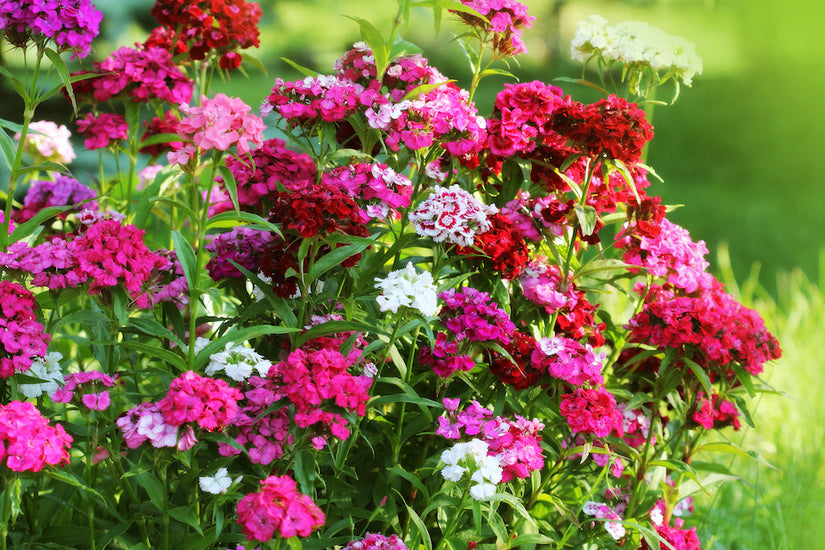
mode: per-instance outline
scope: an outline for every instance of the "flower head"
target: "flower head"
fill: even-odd
[[[427,271],[417,273],[412,263],[408,262],[405,268],[390,272],[384,279],[376,278],[376,287],[380,289],[381,293],[376,299],[382,312],[387,311],[397,312],[400,307],[409,307],[418,311],[423,315],[428,317],[435,315],[437,308],[436,288],[431,274]]]

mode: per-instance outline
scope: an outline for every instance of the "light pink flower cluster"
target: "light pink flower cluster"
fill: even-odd
[[[70,141],[71,133],[65,125],[59,125],[47,119],[30,123],[23,147],[25,151],[34,156],[36,160],[67,164],[76,157]],[[18,132],[14,136],[16,140],[20,140],[22,134]]]
[[[51,396],[54,402],[61,403],[70,403],[75,396],[75,391],[80,392],[80,402],[89,409],[101,411],[107,409],[111,403],[109,392],[103,388],[114,387],[117,378],[98,371],[83,371],[66,375],[62,385]]]
[[[573,393],[563,394],[561,398],[560,409],[561,413],[566,419],[573,433],[591,433],[600,438],[614,433],[620,438],[623,434],[623,417],[616,404],[614,396],[601,386],[596,388],[576,388]]]
[[[25,372],[31,367],[33,357],[43,359],[46,354],[51,337],[45,333],[43,325],[36,321],[36,314],[37,308],[35,299],[32,293],[20,285],[3,279],[0,283],[0,343],[2,343],[2,355],[0,359],[0,377],[7,378],[11,376],[16,372]]]
[[[689,293],[711,289],[713,282],[713,276],[705,271],[710,264],[703,258],[709,253],[704,241],[693,242],[688,231],[666,219],[660,221],[660,232],[654,237],[640,235],[634,238],[626,236],[615,241],[618,247],[626,247],[623,259],[626,263],[643,268],[652,275],[666,279],[668,283]]]
[[[387,536],[382,534],[372,534],[368,533],[363,539],[351,541],[341,550],[408,550],[408,548],[400,538],[396,535]]]
[[[261,481],[261,491],[245,495],[237,505],[237,523],[241,525],[248,540],[267,541],[273,538],[277,532],[281,537],[288,539],[297,536],[308,537],[315,528],[324,525],[325,515],[309,497],[299,492],[294,480],[287,475],[281,476],[270,476]]]
[[[59,51],[70,50],[74,52],[73,57],[85,57],[90,53],[92,41],[97,37],[103,14],[88,0],[4,0],[0,5],[0,29],[12,45],[25,47],[30,37],[40,43],[44,38],[53,40]]]
[[[258,116],[250,113],[251,108],[238,98],[231,97],[219,92],[213,99],[201,95],[201,106],[189,106],[183,105],[179,108],[184,116],[178,123],[178,134],[187,142],[182,148],[168,153],[167,157],[170,164],[185,164],[195,155],[196,149],[207,150],[213,149],[224,151],[235,145],[239,155],[244,155],[254,148],[263,144],[263,134],[264,124]]]
[[[216,281],[227,278],[243,278],[243,274],[229,261],[234,261],[245,269],[255,272],[259,270],[261,263],[261,257],[266,251],[272,240],[272,233],[265,231],[261,231],[243,227],[236,227],[230,231],[218,235],[205,247],[212,255],[206,266],[211,278]]]
[[[401,56],[393,60],[386,69],[381,85],[390,92],[386,98],[389,103],[399,103],[411,91],[421,85],[427,84],[446,83],[448,79],[435,68],[428,64],[428,60],[419,54]],[[377,76],[377,70],[374,57],[368,45],[363,42],[357,42],[353,47],[334,63],[333,67],[340,77],[360,84],[368,89]],[[376,99],[378,104],[384,104],[388,102]]]
[[[374,96],[379,95],[374,90],[369,94],[362,85],[333,75],[320,75],[293,82],[286,82],[279,78],[275,80],[271,93],[267,98],[262,109],[263,116],[274,109],[282,117],[295,125],[311,125],[318,121],[333,122],[340,121],[352,114],[360,107],[370,105]]]
[[[127,139],[128,127],[125,118],[121,115],[103,112],[98,115],[89,112],[85,118],[77,120],[78,131],[84,136],[84,144],[86,148],[92,150],[105,148],[111,145],[116,145],[122,140]]]
[[[540,338],[531,356],[533,367],[575,386],[580,386],[585,384],[598,385],[603,384],[602,368],[605,354],[601,353],[597,354],[588,343],[582,344],[576,340],[560,336]]]
[[[604,527],[614,540],[618,540],[625,536],[626,531],[624,525],[620,523],[623,519],[621,515],[625,506],[621,502],[616,508],[612,508],[606,504],[593,501],[587,501],[584,505],[582,512],[588,515],[600,519],[609,520],[604,522]]]
[[[493,33],[492,45],[497,56],[507,56],[528,52],[521,36],[521,29],[531,27],[536,18],[527,14],[527,7],[515,0],[460,0],[465,5],[471,7],[487,18],[489,24],[475,16],[461,12],[454,12],[471,26],[480,28],[487,32]]]
[[[407,207],[411,204],[412,184],[408,178],[401,174],[397,173],[384,163],[357,163],[338,167],[322,174],[322,178],[330,185],[336,185],[343,189],[355,199],[369,203],[364,210],[372,218],[387,219],[391,213],[397,215],[396,210]]]
[[[75,179],[58,173],[54,180],[38,180],[32,181],[23,202],[23,208],[14,213],[14,218],[19,224],[29,220],[42,209],[51,206],[71,206],[97,197],[96,192]],[[85,208],[97,209],[97,203],[93,201],[85,204]],[[79,211],[79,206],[74,209]]]
[[[488,455],[496,457],[502,469],[502,482],[507,482],[516,477],[523,479],[529,477],[531,471],[542,469],[544,463],[540,432],[545,426],[538,419],[528,420],[516,414],[514,420],[499,416],[493,418],[493,411],[482,406],[475,400],[463,410],[458,411],[459,399],[444,398],[443,402],[448,415],[439,417],[437,433],[447,439],[478,438],[488,444]]]
[[[167,423],[156,402],[146,402],[133,407],[116,420],[116,424],[120,428],[127,446],[132,449],[138,448],[144,442],[148,440],[154,448],[171,447],[177,446],[180,451],[191,447],[185,438],[179,439],[179,427]]]
[[[59,424],[51,426],[34,405],[28,402],[13,401],[6,405],[0,404],[0,460],[11,470],[17,472],[29,471],[36,472],[42,470],[44,466],[68,464],[70,460],[69,449],[73,440]]]
[[[435,242],[445,242],[465,246],[472,246],[476,234],[488,231],[492,226],[487,216],[497,213],[497,207],[490,205],[485,205],[464,190],[459,185],[455,184],[448,188],[444,188],[438,185],[434,186],[432,194],[409,213],[409,220],[414,224],[416,231],[419,235],[431,237]]]
[[[525,298],[543,307],[549,315],[563,308],[575,306],[578,301],[574,285],[568,282],[564,287],[562,283],[561,268],[548,262],[546,258],[539,256],[532,259],[519,276],[518,280]]]

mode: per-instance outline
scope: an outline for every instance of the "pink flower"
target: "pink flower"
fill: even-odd
[[[566,418],[571,430],[575,433],[592,433],[597,437],[606,437],[612,432],[621,437],[623,433],[623,418],[616,405],[615,398],[605,388],[599,387],[594,389],[578,388],[572,393],[562,395],[560,409],[562,415]]]
[[[241,525],[248,540],[267,541],[274,537],[276,530],[283,538],[290,538],[295,536],[308,537],[315,528],[324,525],[325,515],[312,501],[309,497],[298,492],[295,482],[292,478],[285,476],[270,476],[261,482],[261,491],[246,495],[237,505],[237,523]]]
[[[15,472],[29,471],[38,472],[46,465],[68,464],[70,460],[69,450],[72,439],[59,424],[52,426],[30,402],[13,401],[6,405],[0,405],[0,461],[5,460],[6,467]]]
[[[127,138],[128,127],[125,117],[116,114],[104,113],[97,115],[90,113],[84,119],[77,120],[77,126],[80,133],[84,135],[84,143],[87,148],[91,150],[103,148],[107,147]]]

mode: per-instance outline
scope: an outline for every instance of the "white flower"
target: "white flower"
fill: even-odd
[[[436,243],[445,241],[462,246],[469,246],[473,244],[475,235],[489,231],[493,226],[487,217],[499,212],[495,205],[486,205],[455,184],[448,188],[435,185],[432,194],[409,213],[408,218],[414,225],[417,233],[422,236],[430,236]]]
[[[214,494],[225,494],[230,486],[241,479],[240,476],[234,480],[229,476],[226,468],[219,468],[216,473],[212,476],[199,477],[199,484],[202,491]]]
[[[491,483],[480,483],[470,487],[470,494],[473,499],[481,501],[486,500],[492,497],[495,493],[495,485]]]
[[[63,357],[61,353],[57,352],[50,352],[43,358],[37,356],[32,358],[32,364],[25,374],[43,381],[39,383],[21,381],[19,388],[22,393],[28,398],[34,398],[46,394],[50,395],[55,392],[63,381],[63,374],[59,362]]]
[[[447,465],[442,469],[441,473],[444,478],[450,481],[456,482],[460,481],[467,469],[461,466],[455,465]]]
[[[228,343],[224,351],[215,353],[210,356],[210,361],[205,370],[206,375],[212,376],[222,370],[228,377],[237,382],[243,381],[249,378],[254,369],[260,377],[266,376],[272,364],[255,351],[242,345]]]
[[[441,459],[446,465],[441,472],[443,477],[447,480],[457,482],[461,480],[466,472],[471,472],[470,479],[470,496],[476,500],[487,500],[495,493],[495,485],[501,482],[503,471],[498,458],[487,454],[489,447],[487,443],[480,439],[474,439],[468,442],[459,442],[449,449],[442,452]]]
[[[382,292],[376,299],[381,311],[388,311],[397,312],[399,307],[403,306],[415,309],[425,316],[434,316],[437,309],[437,291],[431,274],[426,271],[418,275],[412,263],[408,262],[405,268],[391,272],[384,279],[376,278],[376,285]]]

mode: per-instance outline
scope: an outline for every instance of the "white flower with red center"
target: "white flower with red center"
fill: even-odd
[[[447,189],[436,185],[432,194],[420,204],[414,211],[410,212],[409,217],[419,235],[431,237],[436,243],[445,241],[462,246],[472,246],[476,234],[485,232],[491,229],[492,225],[487,217],[499,212],[495,206],[483,204],[455,183]]]

